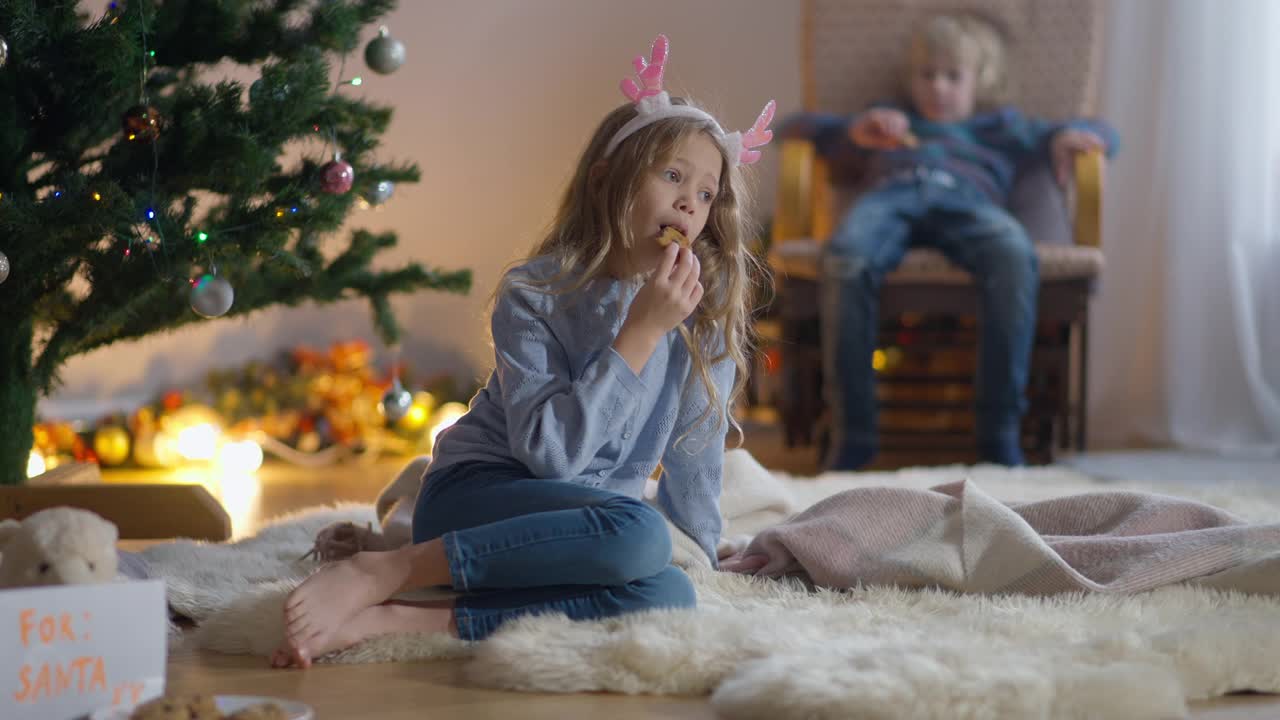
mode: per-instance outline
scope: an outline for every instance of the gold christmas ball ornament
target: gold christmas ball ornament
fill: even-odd
[[[322,447],[322,440],[318,433],[314,431],[308,431],[300,435],[297,442],[297,449],[302,452],[307,453],[317,452]]]
[[[166,454],[160,450],[162,443],[159,435],[156,431],[150,429],[140,431],[135,434],[133,446],[133,460],[139,465],[145,467],[163,467],[165,463],[160,457]]]
[[[432,415],[428,432],[432,448],[440,434],[468,412],[468,406],[458,402],[447,402],[439,407]]]
[[[101,463],[106,466],[117,466],[128,460],[131,448],[131,442],[127,432],[122,426],[108,425],[97,429],[94,435],[93,448]]]
[[[404,417],[395,423],[396,429],[407,434],[414,434],[422,431],[436,408],[436,401],[433,395],[426,391],[419,391],[413,395],[412,405]]]

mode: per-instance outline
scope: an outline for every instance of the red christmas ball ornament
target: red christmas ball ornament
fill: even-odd
[[[333,194],[344,194],[352,188],[354,181],[354,170],[350,164],[339,158],[325,164],[321,169],[321,190],[326,193]]]
[[[126,111],[122,118],[123,135],[127,141],[154,141],[163,129],[164,121],[158,110],[154,107],[147,105],[137,105]]]

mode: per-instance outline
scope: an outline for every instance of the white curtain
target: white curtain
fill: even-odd
[[[1103,241],[1108,263],[1093,315],[1094,340],[1090,356],[1092,445],[1098,448],[1161,443],[1238,455],[1280,455],[1280,161],[1280,3],[1273,0],[1112,0],[1108,9],[1108,43],[1102,83],[1102,114],[1118,127],[1123,145],[1108,178]]]

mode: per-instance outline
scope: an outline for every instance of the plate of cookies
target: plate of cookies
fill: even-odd
[[[88,720],[222,720],[314,720],[314,712],[309,706],[296,701],[260,696],[176,694],[160,696],[131,708],[115,707],[96,711],[88,716]]]

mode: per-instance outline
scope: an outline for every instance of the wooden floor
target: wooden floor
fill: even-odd
[[[460,678],[460,664],[447,661],[353,665],[316,666],[308,670],[276,670],[266,667],[265,659],[204,653],[179,653],[170,658],[167,691],[267,696],[298,700],[316,709],[317,719],[372,718],[391,720],[510,720],[567,720],[605,718],[612,720],[636,720],[658,718],[677,720],[711,720],[718,717],[706,699],[595,694],[562,695],[497,692],[470,687]],[[1280,717],[1280,700],[1273,696],[1243,695],[1194,705],[1191,717],[1200,720],[1232,720]]]
[[[497,692],[468,687],[461,679],[459,663],[448,661],[362,665],[318,666],[307,671],[270,669],[264,658],[181,651],[170,657],[168,679],[170,691],[269,696],[298,700],[316,708],[318,720],[345,718],[482,719],[491,718],[608,718],[612,720],[647,718],[716,718],[706,698],[633,697],[604,694],[552,695]],[[380,488],[404,464],[404,458],[363,465],[355,464],[316,469],[268,465],[251,478],[211,478],[194,471],[180,479],[204,481],[224,496],[237,535],[252,534],[261,523],[271,517],[313,505],[344,501],[371,502]],[[1199,719],[1280,718],[1280,696],[1243,695],[1195,705],[1191,717]],[[803,474],[815,466],[811,450],[786,450],[775,431],[752,427],[746,447],[768,466]],[[107,481],[133,482],[176,479],[153,472],[110,472]]]
[[[607,717],[611,720],[639,720],[643,718],[710,719],[717,716],[703,698],[637,697],[597,694],[558,695],[494,692],[467,686],[460,677],[460,664],[447,661],[353,665],[319,665],[307,670],[277,670],[266,667],[266,659],[210,654],[181,653],[169,659],[168,692],[255,695],[295,699],[314,707],[318,720],[353,718],[374,718],[390,720],[440,720],[455,719],[480,720],[521,718],[525,720],[565,720]]]

